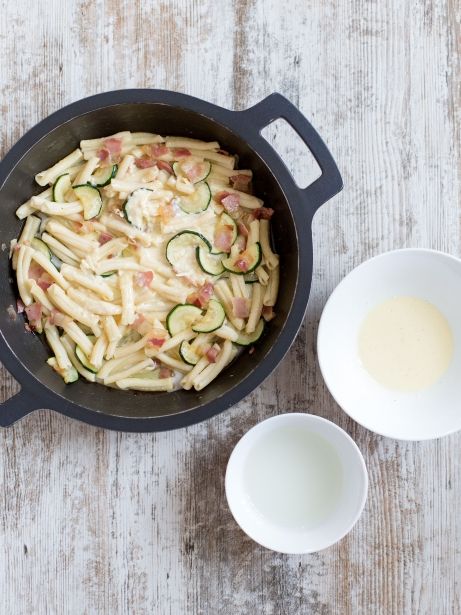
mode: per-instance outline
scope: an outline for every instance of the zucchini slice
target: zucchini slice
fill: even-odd
[[[75,354],[77,358],[84,368],[93,373],[97,373],[98,372],[98,368],[91,364],[87,356],[83,351],[80,346],[77,345],[75,348]],[[91,337],[94,341],[94,336],[88,336]]]
[[[65,202],[65,196],[67,192],[71,189],[71,182],[69,173],[66,173],[59,176],[55,181],[52,188],[52,200],[56,202]]]
[[[123,205],[123,210],[125,218],[130,224],[143,231],[148,231],[149,221],[145,218],[152,218],[155,214],[157,210],[157,206],[153,202],[148,200],[153,192],[151,189],[145,188],[138,188],[132,192]]]
[[[265,326],[265,321],[261,318],[258,323],[254,332],[250,334],[242,332],[239,332],[239,336],[235,342],[235,344],[242,346],[248,346],[253,344],[257,342],[260,338],[264,330]]]
[[[36,237],[34,237],[31,241],[31,247],[43,254],[44,256],[50,260],[51,260],[52,256],[52,252],[44,241]]]
[[[196,365],[200,357],[192,350],[189,342],[183,341],[179,348],[179,352],[180,356],[184,362],[190,365]]]
[[[223,212],[220,217],[218,222],[216,226],[214,235],[217,236],[217,234],[225,228],[226,232],[229,231],[231,232],[232,236],[230,244],[233,245],[237,239],[238,233],[237,225],[234,219],[231,218],[227,213]],[[211,252],[214,254],[222,254],[224,253],[214,246]]]
[[[190,159],[179,162],[174,162],[173,169],[176,177],[185,177],[194,184],[200,183],[207,178],[211,171],[211,163],[207,161],[199,161]]]
[[[259,282],[259,279],[257,275],[253,272],[254,273],[247,274],[244,276],[244,280],[245,284],[253,284]]]
[[[102,201],[99,190],[95,187],[88,184],[82,184],[74,187],[73,189],[83,206],[83,216],[85,220],[89,220],[99,215],[102,208]]]
[[[179,205],[183,212],[190,214],[201,213],[207,209],[211,201],[211,192],[207,182],[202,182],[195,185],[195,190],[193,194],[189,195],[182,195],[179,199]]]
[[[198,263],[200,267],[204,272],[214,276],[218,276],[224,272],[224,268],[222,264],[223,254],[215,254],[208,252],[210,251],[200,246],[196,246],[196,258]]]
[[[166,247],[166,258],[172,267],[179,270],[184,269],[189,269],[191,260],[194,256],[196,247],[201,247],[209,252],[211,248],[209,241],[201,234],[195,231],[186,230],[180,232],[170,239]]]
[[[31,241],[31,247],[40,252],[48,259],[49,259],[59,272],[60,268],[61,270],[62,261],[54,254],[46,243],[41,239],[35,236]]]
[[[96,170],[90,178],[89,181],[90,184],[96,187],[103,187],[107,186],[116,175],[119,165],[115,164],[110,166],[101,168]]]
[[[192,326],[193,331],[200,333],[209,333],[221,327],[225,319],[225,312],[223,307],[220,302],[214,299],[210,299],[206,313],[201,319]]]
[[[202,314],[202,310],[194,305],[188,304],[178,304],[168,313],[166,320],[166,327],[171,337],[188,328],[200,318]]]
[[[244,275],[253,272],[260,264],[262,257],[262,251],[259,242],[257,242],[235,257],[230,257],[222,261],[223,266],[226,270],[239,275]]]

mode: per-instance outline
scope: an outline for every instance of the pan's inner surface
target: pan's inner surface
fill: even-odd
[[[0,192],[1,211],[0,240],[2,246],[0,276],[3,281],[0,305],[0,327],[7,342],[23,365],[47,387],[71,401],[91,409],[114,416],[148,417],[163,416],[191,410],[223,395],[256,368],[259,361],[269,352],[286,320],[295,291],[298,270],[297,257],[297,240],[294,222],[288,204],[276,179],[252,148],[228,129],[209,118],[192,111],[157,103],[133,103],[113,106],[96,110],[75,118],[53,130],[28,151],[10,174]],[[179,390],[172,393],[143,393],[118,391],[82,381],[66,386],[45,362],[50,353],[40,337],[26,332],[22,315],[13,320],[7,314],[8,306],[16,304],[16,290],[9,267],[7,248],[11,239],[16,238],[22,225],[14,214],[17,207],[31,196],[41,190],[32,179],[36,173],[48,167],[77,147],[80,140],[108,135],[122,130],[148,131],[165,135],[185,135],[206,140],[218,140],[223,147],[239,155],[239,168],[251,168],[254,172],[254,190],[276,213],[273,218],[273,232],[276,251],[281,255],[282,271],[276,319],[267,327],[267,333],[251,355],[246,351],[214,382],[201,392]]]

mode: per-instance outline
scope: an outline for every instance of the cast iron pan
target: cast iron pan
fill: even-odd
[[[309,296],[312,272],[312,248],[311,225],[313,215],[320,206],[342,189],[342,180],[334,160],[316,131],[298,110],[284,96],[274,93],[248,110],[234,112],[195,98],[170,91],[131,89],[100,94],[76,102],[56,112],[31,129],[11,150],[0,164],[0,189],[1,217],[0,240],[4,250],[0,255],[0,278],[3,282],[0,300],[0,360],[21,385],[21,391],[0,406],[0,426],[8,426],[35,409],[48,408],[88,423],[111,429],[127,431],[158,431],[176,428],[201,421],[226,409],[240,401],[263,381],[279,363],[292,343],[302,322]],[[68,386],[45,362],[50,353],[40,336],[24,332],[24,318],[20,314],[14,320],[8,314],[8,306],[15,306],[17,293],[5,248],[19,233],[21,226],[14,213],[19,204],[40,191],[32,179],[36,173],[50,166],[78,145],[79,141],[126,130],[149,131],[166,135],[182,135],[207,140],[218,140],[223,147],[239,155],[241,168],[252,168],[255,176],[255,193],[274,209],[273,232],[276,251],[281,255],[282,271],[277,316],[267,328],[267,332],[252,354],[244,353],[204,391],[178,391],[170,393],[146,393],[116,390],[80,381]],[[300,136],[315,158],[322,172],[321,176],[305,189],[298,188],[284,163],[260,133],[263,128],[277,118],[284,118]]]

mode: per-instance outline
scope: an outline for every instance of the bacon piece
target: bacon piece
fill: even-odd
[[[53,279],[52,281],[51,278],[48,280],[44,279],[40,279],[37,281],[37,285],[44,291],[46,291],[53,283]]]
[[[224,252],[229,252],[232,245],[233,239],[233,233],[234,227],[229,225],[220,225],[216,227],[214,238],[214,243],[215,247]]]
[[[44,269],[34,261],[32,261],[28,272],[28,278],[30,278],[36,281],[45,273],[46,273]]]
[[[207,282],[200,287],[197,291],[191,294],[187,298],[187,302],[202,308],[206,306],[211,298],[213,294],[214,290],[213,284]]]
[[[229,180],[232,187],[236,190],[247,193],[250,193],[250,188],[251,178],[249,175],[241,174],[237,174],[230,177]]]
[[[233,194],[229,194],[220,200],[223,206],[225,211],[230,215],[236,214],[239,208],[240,203],[240,199],[239,195]]]
[[[238,258],[235,262],[235,267],[241,271],[244,272],[248,271],[249,265],[248,261],[243,257],[242,258]]]
[[[151,337],[147,340],[147,345],[159,348],[164,344],[168,335],[167,331],[161,328],[153,328]]]
[[[111,155],[115,155],[114,154],[118,155],[121,153],[122,147],[122,143],[121,139],[113,137],[111,137],[104,140],[104,147],[108,150]]]
[[[247,238],[249,234],[249,231],[247,227],[243,222],[239,221],[237,223],[238,231],[243,237]]]
[[[191,156],[191,152],[189,149],[185,148],[177,148],[173,149],[173,155],[179,158],[180,157],[186,157]]]
[[[271,208],[262,207],[254,210],[253,209],[253,214],[256,220],[257,219],[262,219],[269,220],[272,216],[274,212],[275,211]]]
[[[16,303],[17,309],[17,313],[20,314],[24,312],[25,308],[25,306],[21,299],[17,299]]]
[[[107,165],[119,162],[122,148],[122,143],[121,139],[111,137],[103,141],[103,146],[96,154],[101,161],[107,163]]]
[[[30,325],[31,329],[36,329],[40,324],[42,313],[42,306],[40,302],[35,302],[24,308]]]
[[[262,315],[265,321],[267,322],[271,320],[275,317],[275,314],[272,306],[263,306],[262,311]]]
[[[205,284],[201,286],[198,292],[202,303],[202,306],[207,304],[211,298],[213,294],[214,290],[213,284],[210,282],[206,282]]]
[[[217,152],[218,153],[222,155],[229,156],[230,156],[230,153],[226,150],[222,149],[218,149]]]
[[[101,246],[107,243],[114,238],[113,237],[113,236],[108,233],[103,231],[104,232],[101,232],[98,238],[98,242],[100,246]]]
[[[152,281],[154,276],[152,271],[146,271],[144,272],[137,272],[135,278],[136,284],[141,287],[148,287]]]
[[[166,162],[168,161],[156,160],[156,165],[159,170],[161,170],[165,171],[171,175],[173,175],[174,174],[173,169],[170,163]]]
[[[172,377],[174,373],[170,368],[163,366],[161,366],[159,370],[159,378],[163,379]]]
[[[103,148],[98,151],[97,152],[97,157],[103,162],[107,161],[110,156],[110,154],[108,150],[104,148]]]
[[[219,345],[215,344],[209,348],[206,352],[205,355],[209,361],[211,363],[215,363],[218,355],[220,351],[220,349]]]
[[[144,169],[156,166],[156,161],[151,158],[145,157],[141,157],[143,158],[138,158],[135,160],[135,164],[137,168]]]
[[[246,298],[238,297],[232,297],[232,303],[233,313],[236,318],[248,318],[249,314],[249,303]]]
[[[200,288],[199,292],[202,298],[207,302],[210,300],[213,294],[214,288],[212,283],[208,282],[207,282]]]
[[[201,301],[198,296],[198,292],[194,292],[194,293],[189,294],[186,299],[186,302],[197,307],[202,307],[201,302]]]
[[[33,260],[29,268],[28,277],[35,280],[38,285],[42,290],[46,290],[50,286],[53,284],[53,280],[49,274],[39,265]]]
[[[219,203],[222,203],[222,199],[223,199],[232,194],[227,191],[220,191],[214,195],[215,200]]]
[[[166,155],[168,154],[170,150],[169,149],[166,145],[162,144],[152,144],[150,147],[152,155],[155,158]]]

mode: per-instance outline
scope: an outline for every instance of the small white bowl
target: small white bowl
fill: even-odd
[[[291,413],[272,417],[256,425],[244,435],[233,450],[228,463],[225,480],[226,497],[232,514],[243,531],[252,539],[268,549],[286,554],[300,554],[316,552],[326,548],[343,538],[352,528],[360,517],[366,500],[368,487],[368,476],[363,457],[357,446],[347,433],[330,421],[314,415],[301,413]],[[309,451],[310,461],[309,466],[304,468],[308,474],[316,471],[321,463],[329,463],[328,454],[332,462],[336,463],[339,471],[333,485],[329,481],[320,484],[327,498],[332,489],[328,513],[314,522],[293,523],[275,522],[273,518],[263,513],[255,503],[253,488],[248,482],[248,475],[255,471],[258,464],[252,463],[252,454],[267,438],[267,449],[271,456],[270,461],[276,466],[284,464],[280,456],[280,448],[272,444],[274,435],[288,429],[294,434],[306,433],[325,445],[320,456],[314,445]],[[270,488],[275,493],[282,491],[291,477],[288,473],[275,471],[270,478]],[[304,498],[319,492],[307,484],[301,493]]]
[[[327,301],[320,320],[317,343],[318,358],[322,374],[328,388],[336,401],[349,416],[365,427],[381,435],[402,440],[424,440],[440,437],[461,430],[461,260],[444,253],[422,249],[403,249],[382,254],[361,264],[343,279]],[[361,363],[358,353],[358,335],[361,324],[371,308],[394,296],[413,296],[430,302],[445,316],[452,330],[454,345],[453,357],[447,370],[432,387],[414,392],[392,390],[384,387],[371,377]]]

